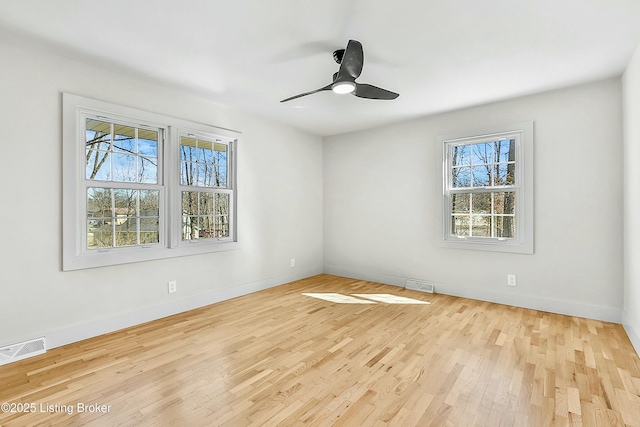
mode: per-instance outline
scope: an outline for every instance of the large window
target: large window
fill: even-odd
[[[448,247],[527,253],[533,253],[533,210],[532,169],[533,123],[523,123],[481,133],[452,135],[439,138],[444,153],[443,160],[444,177],[443,188],[443,244]]]
[[[64,93],[63,142],[64,151],[63,202],[63,270],[70,270],[232,249],[237,248],[235,157],[238,133],[71,95]]]

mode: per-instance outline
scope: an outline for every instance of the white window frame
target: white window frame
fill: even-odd
[[[489,128],[473,132],[461,132],[439,136],[437,147],[442,158],[442,187],[439,246],[447,248],[479,250],[528,254],[533,254],[534,246],[533,164],[533,122],[524,122]],[[464,192],[515,191],[515,234],[514,238],[457,236],[452,233],[452,194],[460,190],[453,189],[451,178],[452,161],[451,156],[451,147],[458,145],[463,145],[500,140],[501,139],[515,139],[516,148],[515,171],[515,184],[507,187],[483,187],[479,189],[463,189]]]
[[[239,249],[237,211],[237,146],[241,135],[237,132],[223,129],[70,94],[63,92],[63,197],[62,270],[67,271],[221,251]],[[105,121],[113,121],[137,127],[160,129],[158,153],[158,183],[148,187],[160,190],[159,213],[160,243],[117,248],[87,249],[87,208],[86,187],[100,187],[103,181],[90,181],[86,179],[85,140],[84,130],[86,117],[97,117]],[[201,239],[195,244],[181,241],[181,201],[179,183],[179,132],[199,133],[213,139],[223,140],[229,147],[228,160],[228,191],[231,195],[229,211],[229,237],[222,239]],[[123,183],[122,187],[129,187],[128,183]]]

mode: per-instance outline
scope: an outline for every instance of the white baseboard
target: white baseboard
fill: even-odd
[[[223,289],[217,289],[203,294],[195,295],[186,298],[128,313],[118,315],[43,333],[46,338],[47,348],[49,349],[80,341],[147,322],[198,308],[248,294],[322,273],[321,269],[311,269],[304,271],[299,271],[295,274],[284,275]]]
[[[622,317],[622,324],[636,352],[640,356],[640,330],[633,327],[626,313],[623,310]]]
[[[514,306],[559,314],[593,319],[621,324],[622,318],[622,309],[613,307],[601,306],[566,300],[559,300],[529,295],[496,292],[467,286],[454,285],[430,281],[430,283],[435,283],[435,292],[437,293]],[[404,287],[407,279],[422,279],[414,277],[405,277],[372,272],[364,272],[337,266],[325,266],[324,272],[328,274],[370,281],[397,286]]]

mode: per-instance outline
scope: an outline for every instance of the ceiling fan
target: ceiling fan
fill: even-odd
[[[361,74],[364,62],[364,57],[362,45],[359,41],[353,40],[349,40],[346,49],[340,49],[333,52],[333,58],[340,66],[338,72],[334,73],[332,83],[324,87],[308,92],[296,95],[285,99],[279,102],[285,102],[305,96],[323,91],[331,90],[336,93],[341,94],[350,93],[357,97],[371,99],[390,100],[398,98],[399,94],[369,84],[357,83],[355,81]]]

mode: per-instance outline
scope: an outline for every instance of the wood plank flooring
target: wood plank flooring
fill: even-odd
[[[43,355],[0,367],[0,403],[9,402],[14,410],[35,410],[30,413],[0,412],[0,426],[56,425],[61,426],[413,426],[640,426],[640,361],[620,325],[447,296],[426,294],[386,285],[326,275],[320,275],[49,351]],[[431,304],[342,304],[306,296],[301,293],[388,294],[426,301]]]

